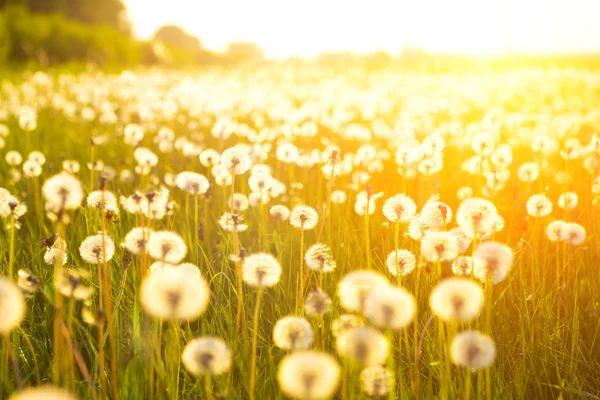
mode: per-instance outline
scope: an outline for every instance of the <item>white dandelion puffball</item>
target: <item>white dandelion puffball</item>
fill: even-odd
[[[145,277],[140,287],[140,301],[146,313],[154,317],[166,320],[190,320],[199,317],[207,308],[210,297],[210,290],[204,278],[200,276],[195,277],[181,268],[165,268],[161,270],[155,271]]]
[[[435,286],[431,293],[429,303],[433,313],[445,321],[469,321],[474,319],[480,314],[484,301],[484,294],[480,285],[473,281],[465,278],[453,277],[444,280]]]
[[[299,350],[308,349],[313,341],[313,328],[309,321],[302,317],[294,316],[285,316],[277,321],[273,329],[273,342],[278,348],[286,350]]]
[[[474,370],[484,369],[493,363],[496,353],[496,346],[491,338],[476,331],[465,331],[456,335],[452,340],[450,351],[453,364]]]
[[[341,370],[337,361],[333,357],[326,353],[319,351],[312,351],[306,350],[292,353],[283,358],[278,367],[277,380],[283,393],[293,399],[302,400],[318,400],[330,398],[334,393],[339,384]]]
[[[187,371],[196,376],[203,375],[219,375],[226,372],[230,369],[232,362],[232,354],[226,343],[221,339],[216,337],[206,336],[191,340],[185,347],[181,356],[181,360]]]
[[[100,264],[111,260],[115,252],[115,246],[113,240],[105,234],[99,234],[87,237],[81,244],[79,250],[81,256],[83,260],[91,264]]]
[[[23,295],[18,286],[4,277],[0,276],[0,334],[6,335],[15,328],[18,327],[25,315],[25,303]]]
[[[299,229],[304,230],[309,230],[314,229],[318,222],[318,215],[315,209],[311,207],[307,206],[296,206],[291,212],[289,219],[292,226]]]
[[[177,264],[184,258],[187,253],[187,247],[184,241],[179,234],[169,231],[158,231],[150,235],[147,245],[148,253],[153,259],[162,261],[173,264]]]

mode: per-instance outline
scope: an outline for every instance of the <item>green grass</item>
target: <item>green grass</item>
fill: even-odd
[[[499,213],[505,220],[505,228],[493,238],[510,246],[515,251],[515,264],[504,281],[492,287],[491,334],[497,346],[497,357],[490,370],[493,393],[485,393],[483,372],[473,374],[471,398],[525,399],[560,398],[595,398],[600,391],[600,305],[598,205],[591,191],[592,176],[583,169],[581,159],[569,163],[570,190],[579,194],[579,205],[568,217],[586,227],[588,237],[583,245],[571,247],[547,241],[543,229],[554,218],[564,218],[555,201],[565,187],[556,183],[551,169],[543,170],[539,181],[527,186],[515,178],[518,165],[535,159],[526,138],[514,144],[510,180],[493,198]],[[26,265],[38,278],[50,298],[54,299],[53,268],[44,264],[41,240],[57,232],[58,227],[37,210],[44,206],[39,187],[45,179],[60,171],[62,159],[78,159],[82,168],[78,175],[87,193],[99,187],[90,187],[90,172],[85,166],[90,159],[91,135],[106,134],[109,140],[94,147],[95,157],[118,170],[134,169],[133,148],[122,143],[126,107],[136,107],[135,101],[122,98],[118,83],[107,84],[105,78],[95,77],[99,81],[82,89],[85,94],[100,86],[108,90],[102,97],[114,103],[120,112],[119,123],[111,125],[67,119],[59,111],[40,104],[57,90],[74,100],[73,87],[40,91],[25,103],[39,108],[38,127],[34,132],[22,132],[12,114],[5,122],[11,132],[0,155],[15,149],[25,156],[34,149],[43,152],[48,159],[37,182],[28,177],[12,184],[7,163],[0,160],[0,183],[29,206],[21,229],[16,231],[13,276]],[[213,185],[210,198],[200,197],[200,221],[207,220],[203,239],[195,246],[193,205],[186,213],[184,192],[171,187],[171,198],[177,202],[173,215],[153,223],[152,228],[178,231],[190,247],[185,261],[197,264],[211,287],[211,302],[205,314],[196,320],[174,325],[182,345],[197,336],[212,335],[224,339],[234,354],[232,373],[213,378],[213,395],[234,399],[247,399],[250,355],[243,352],[243,340],[235,331],[237,294],[234,264],[228,260],[232,252],[231,233],[222,231],[216,220],[228,209],[229,188],[216,187],[210,172],[194,157],[185,158],[180,152],[162,155],[151,138],[156,129],[148,129],[142,145],[154,150],[160,161],[151,172],[161,179],[166,172],[196,171],[205,174]],[[335,344],[329,324],[342,313],[336,294],[338,281],[349,271],[366,268],[369,257],[372,269],[388,276],[384,259],[394,248],[394,225],[387,225],[380,209],[386,198],[397,193],[408,193],[420,207],[435,193],[455,211],[459,205],[455,190],[469,184],[480,197],[480,180],[460,170],[461,162],[473,154],[470,149],[447,141],[442,172],[428,177],[418,174],[415,179],[406,179],[398,173],[393,157],[396,145],[377,137],[369,143],[392,154],[391,159],[382,161],[384,171],[373,173],[370,182],[374,192],[385,192],[369,222],[370,253],[365,253],[364,218],[354,213],[354,192],[350,189],[351,175],[336,178],[332,188],[346,190],[350,196],[345,205],[331,204],[321,241],[331,247],[338,269],[324,277],[322,289],[334,300],[332,311],[324,316],[324,350],[335,355]],[[318,166],[303,168],[278,162],[272,150],[266,163],[271,166],[273,176],[288,186],[288,193],[263,207],[252,207],[242,214],[250,228],[240,234],[240,243],[247,253],[266,252],[277,256],[283,270],[280,283],[264,291],[258,328],[256,399],[283,399],[276,380],[277,366],[285,352],[274,347],[271,337],[275,321],[296,311],[296,275],[301,264],[300,231],[267,216],[269,206],[306,204],[322,211],[329,187]],[[109,264],[117,358],[118,394],[121,399],[162,398],[205,399],[204,382],[180,368],[178,395],[167,392],[173,365],[179,366],[180,352],[172,338],[174,328],[146,316],[139,301],[141,259],[136,256],[127,271],[122,268],[123,249],[119,247]],[[397,378],[395,398],[436,398],[445,375],[438,335],[441,324],[432,316],[428,303],[430,290],[441,279],[435,265],[425,263],[401,282],[406,289],[417,296],[417,316],[405,333],[391,335]],[[24,387],[53,381],[53,323],[57,313],[39,292],[27,300],[27,313],[19,329],[10,333]],[[110,367],[111,351],[107,343],[105,372],[99,371],[97,328],[86,325],[80,317],[82,305],[65,298],[63,314],[75,347],[81,355],[100,398],[112,398]],[[89,270],[95,291],[91,309],[98,310],[98,270],[80,259],[78,248],[83,239],[101,230],[99,211],[83,208],[70,212],[71,222],[65,229],[70,266]],[[221,150],[249,139],[234,135],[220,142],[209,134],[214,118],[192,118],[184,107],[178,114],[182,118],[155,116],[156,127],[165,126],[205,147]],[[91,398],[90,390],[69,351],[62,348],[66,364],[58,382],[77,393],[78,398]],[[556,207],[552,215],[540,220],[526,219],[525,203],[530,194],[544,191],[545,186]],[[118,246],[129,229],[140,225],[137,217],[121,210],[117,221],[107,222],[107,233]],[[0,398],[5,398],[18,388],[3,345],[0,350],[1,373]],[[136,176],[133,183],[110,181],[106,188],[118,196],[131,194],[137,189],[148,191],[156,186]],[[320,135],[341,146],[343,155],[354,151],[363,143],[339,135],[322,126]],[[8,276],[10,231],[6,229],[0,237],[0,274]],[[448,384],[451,398],[460,398],[465,372],[451,366]],[[257,289],[245,285],[243,302],[250,331]],[[357,368],[342,373],[351,379],[345,386],[349,398],[361,399]],[[579,97],[591,109],[600,100],[597,86],[584,87]],[[578,77],[551,82],[565,98],[572,95],[570,83],[584,85]],[[417,342],[423,339],[418,371],[419,393],[411,385]],[[303,150],[323,149],[318,139],[298,137],[294,142]],[[420,244],[406,236],[403,224],[399,244],[419,256]],[[470,113],[457,120],[466,125],[479,119],[483,105],[473,104]],[[533,86],[514,107],[522,107],[528,102],[540,105]],[[247,174],[236,177],[236,192],[248,194]],[[244,85],[255,86],[253,72],[234,74]],[[305,249],[316,241],[319,228],[304,233]],[[162,339],[156,371],[150,361],[157,348],[148,345]],[[199,121],[200,138],[186,126],[190,119]],[[235,118],[253,127],[252,117],[239,111]],[[547,161],[559,171],[564,163],[556,154]],[[142,105],[146,99],[140,84],[135,98]],[[487,308],[473,326],[483,329]],[[442,264],[441,277],[451,276],[450,265]],[[305,270],[310,280],[307,287],[319,281],[315,275]],[[104,391],[100,384],[100,374],[106,374],[107,385]],[[8,97],[1,96],[0,109],[8,107]],[[560,270],[564,286],[557,285],[556,270]],[[515,137],[513,131],[502,135],[504,141]],[[249,100],[246,92],[229,94]],[[303,188],[291,188],[292,181],[303,183]],[[266,117],[266,109],[258,102],[257,109]],[[266,119],[266,124],[277,128],[278,122]],[[167,93],[166,88],[158,86],[160,96]],[[355,170],[366,171],[361,164]],[[361,87],[352,80],[350,86]]]

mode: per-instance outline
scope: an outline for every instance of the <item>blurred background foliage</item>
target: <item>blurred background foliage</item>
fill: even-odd
[[[126,9],[121,0],[0,0],[0,64],[28,64],[45,67],[66,63],[89,63],[102,66],[127,66],[136,64],[182,66],[213,64],[230,64],[245,61],[261,61],[264,57],[260,48],[252,43],[232,43],[226,53],[214,53],[203,48],[200,40],[174,25],[162,26],[150,41],[140,41],[132,35],[131,24],[127,17]]]
[[[266,60],[260,46],[250,42],[230,43],[224,52],[212,52],[203,47],[201,40],[175,25],[167,25],[159,28],[150,40],[140,40],[133,36],[131,23],[122,0],[0,0],[0,66],[11,66],[21,68],[24,64],[35,68],[56,66],[61,64],[94,65],[102,67],[127,67],[135,65],[159,65],[171,67],[182,67],[212,65],[231,65],[250,62],[255,63]],[[349,53],[326,53],[317,58],[316,62],[345,72],[349,64],[371,70],[376,70],[390,66],[425,72],[472,72],[478,69],[507,69],[530,66],[547,67],[572,67],[588,69],[600,69],[600,56],[593,54],[538,55],[511,54],[507,56],[478,57],[459,55],[432,55],[418,48],[405,48],[401,54],[391,55],[382,51],[364,55]],[[303,64],[304,60],[291,58],[286,62]]]

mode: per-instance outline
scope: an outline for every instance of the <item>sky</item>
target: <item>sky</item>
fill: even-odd
[[[231,41],[250,41],[258,44],[270,58],[280,58],[294,56],[312,57],[324,52],[352,51],[359,53],[368,53],[381,50],[397,55],[404,47],[419,47],[431,52],[472,54],[502,54],[508,51],[536,53],[600,52],[600,0],[305,0],[301,1],[285,0],[124,0],[136,35],[144,39],[150,38],[159,27],[166,24],[177,24],[200,39],[204,47],[216,51],[223,50]]]

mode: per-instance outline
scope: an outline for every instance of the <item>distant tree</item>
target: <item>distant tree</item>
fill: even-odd
[[[260,61],[264,60],[264,53],[260,47],[256,44],[251,42],[233,42],[228,45],[227,54],[230,59],[235,62],[244,61]]]
[[[365,61],[366,65],[369,69],[374,70],[384,68],[390,65],[392,58],[389,54],[384,51],[378,51],[371,54],[365,55]]]
[[[131,34],[131,24],[127,17],[127,11],[125,6],[121,0],[0,0],[0,8],[10,4],[23,5],[31,12],[41,14],[48,14],[57,13],[66,16],[67,18],[91,25],[107,25],[115,28],[124,33]]]
[[[162,42],[167,45],[188,50],[199,50],[202,48],[200,40],[196,37],[188,33],[180,27],[175,25],[166,25],[157,30],[154,36],[154,40]]]

